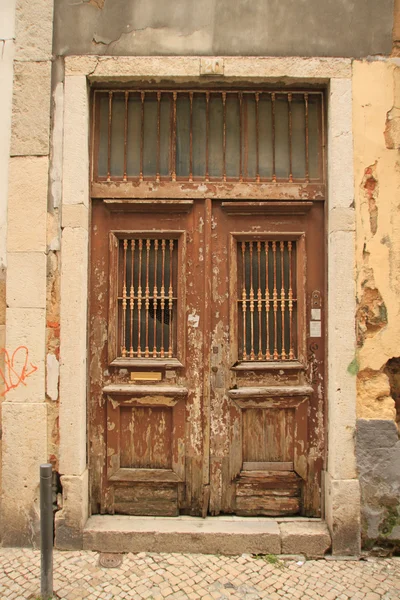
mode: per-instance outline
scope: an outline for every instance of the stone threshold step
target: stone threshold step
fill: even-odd
[[[309,558],[320,558],[330,549],[331,540],[327,524],[319,520],[231,517],[208,517],[204,519],[196,517],[137,517],[117,515],[96,515],[89,518],[85,526],[83,536],[83,549],[104,552],[135,552],[195,553],[228,555],[251,554],[301,554]]]

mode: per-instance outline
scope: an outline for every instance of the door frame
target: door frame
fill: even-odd
[[[327,213],[328,279],[328,373],[327,404],[329,452],[325,477],[325,517],[332,533],[334,550],[357,554],[360,542],[360,501],[353,440],[356,411],[355,379],[351,367],[355,360],[355,291],[354,268],[355,231],[352,130],[351,62],[346,59],[263,58],[227,57],[223,59],[225,79],[239,84],[241,80],[265,82],[288,78],[304,86],[325,83],[327,91],[327,136],[328,144]],[[86,342],[89,250],[88,235],[90,224],[89,155],[90,129],[90,85],[110,81],[109,61],[112,60],[112,80],[122,80],[127,76],[143,80],[158,76],[181,82],[186,79],[200,83],[200,57],[89,57],[66,57],[63,123],[64,127],[62,220],[61,319],[60,418],[60,467],[61,479],[65,492],[63,509],[56,515],[56,542],[59,547],[71,547],[81,543],[84,525],[89,515],[88,490],[86,411],[87,395],[87,346]],[[348,542],[344,549],[343,535]]]

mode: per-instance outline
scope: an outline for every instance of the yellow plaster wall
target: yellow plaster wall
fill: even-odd
[[[371,61],[353,61],[353,123],[356,225],[357,341],[357,416],[361,418],[396,419],[395,404],[385,369],[388,360],[400,356],[400,163],[399,159],[400,135],[400,68],[390,59]]]

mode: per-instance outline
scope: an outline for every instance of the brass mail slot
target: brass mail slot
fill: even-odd
[[[161,381],[162,377],[162,373],[160,372],[152,372],[146,371],[148,372],[131,372],[130,376],[132,381]]]

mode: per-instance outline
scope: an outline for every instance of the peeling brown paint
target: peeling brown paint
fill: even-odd
[[[396,415],[396,421],[399,427],[400,425],[400,357],[393,357],[387,361],[385,366],[384,371],[387,375],[389,379],[390,389],[390,394],[393,399],[395,403]]]
[[[368,207],[370,224],[370,230],[373,236],[376,234],[378,225],[378,210],[377,203],[378,193],[377,164],[377,160],[374,164],[367,167],[364,172],[364,176],[361,184],[364,191],[364,195],[368,203]]]
[[[385,127],[384,136],[385,140],[386,148],[391,149],[399,149],[400,145],[400,108],[393,106],[391,110],[387,112]]]
[[[380,370],[375,370],[368,368],[364,369],[357,374],[357,413],[360,418],[368,418],[393,419],[395,416],[394,400],[391,396],[391,389],[388,376],[385,372],[384,367]]]
[[[374,336],[379,331],[387,325],[388,321],[386,305],[378,289],[370,287],[366,285],[363,289],[362,295],[360,299],[356,315],[357,329],[357,343],[360,348],[364,343],[366,338]]]
[[[95,7],[100,10],[101,10],[104,8],[105,0],[89,0],[88,3],[89,4]]]

